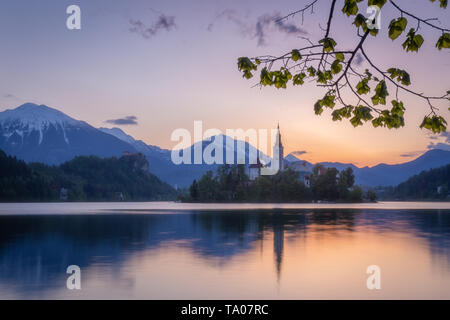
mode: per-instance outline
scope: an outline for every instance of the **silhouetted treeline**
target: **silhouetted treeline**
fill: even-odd
[[[8,156],[0,149],[0,201],[56,201],[60,200],[77,201],[105,201],[118,200],[135,201],[168,200],[176,198],[176,191],[169,185],[161,181],[148,171],[148,164],[144,157],[135,156],[118,158],[78,157],[59,166],[49,166],[38,163],[28,164],[13,157]]]
[[[210,170],[198,180],[193,182],[189,189],[189,193],[179,198],[183,201],[190,202],[300,202],[325,201],[358,202],[363,201],[363,190],[358,186],[354,186],[354,175],[351,167],[341,172],[334,168],[324,168],[319,165],[315,167],[310,177],[310,187],[306,186],[300,178],[300,173],[289,168],[271,176],[267,175],[258,177],[255,181],[249,181],[244,165],[231,166],[223,164],[215,175]],[[375,195],[369,192],[367,195],[370,201],[375,201]]]

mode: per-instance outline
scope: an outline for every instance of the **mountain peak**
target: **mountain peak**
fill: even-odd
[[[0,121],[2,124],[15,122],[19,121],[22,125],[30,125],[33,127],[40,127],[43,125],[51,123],[53,124],[57,123],[58,124],[64,123],[73,124],[81,122],[68,116],[62,112],[58,110],[49,107],[45,105],[39,105],[32,103],[26,103],[14,109],[10,109],[0,112]]]
[[[26,103],[14,109],[10,109],[0,112],[0,128],[2,129],[4,137],[8,139],[17,135],[23,137],[37,131],[39,134],[39,145],[42,141],[44,136],[44,132],[52,126],[53,127],[58,130],[62,130],[67,144],[68,142],[65,130],[68,126],[78,126],[86,124],[84,122],[73,119],[62,112],[44,105],[39,105],[32,103]]]

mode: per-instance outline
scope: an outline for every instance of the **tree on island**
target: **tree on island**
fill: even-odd
[[[333,18],[337,12],[338,0],[331,0],[327,23],[323,38],[315,42],[305,38],[307,45],[278,56],[266,55],[253,58],[244,57],[238,58],[238,67],[246,79],[252,78],[255,72],[260,69],[259,86],[273,86],[277,88],[286,88],[288,83],[297,86],[303,85],[309,79],[325,89],[325,95],[315,103],[314,110],[317,115],[321,115],[326,107],[332,109],[333,122],[348,119],[355,128],[371,120],[373,127],[399,128],[404,126],[404,115],[406,108],[398,93],[403,92],[420,98],[429,109],[420,126],[435,133],[446,132],[447,121],[438,112],[437,101],[450,100],[450,90],[441,95],[431,96],[409,88],[411,81],[409,73],[394,66],[386,70],[380,68],[365,49],[363,45],[380,32],[376,27],[377,14],[369,19],[362,14],[359,5],[364,0],[345,0],[341,12],[351,19],[356,29],[355,36],[359,38],[354,49],[341,49],[333,37]],[[402,47],[407,52],[418,52],[424,42],[424,38],[420,33],[422,27],[436,31],[436,36],[432,40],[437,50],[450,49],[450,29],[441,26],[435,19],[420,18],[420,13],[406,11],[393,0],[367,0],[367,6],[376,6],[382,11],[387,3],[398,12],[399,17],[390,22],[388,30],[389,37],[394,41],[404,33]],[[274,22],[279,24],[284,20],[300,14],[303,21],[305,13],[314,13],[314,7],[319,0],[315,0],[306,6]],[[357,56],[363,58],[370,67],[363,72],[352,64]],[[355,96],[354,102],[345,101],[343,97],[344,92]],[[387,107],[389,92],[395,92],[395,97],[390,102],[391,106]],[[439,0],[440,8],[447,9],[448,0]]]
[[[309,202],[314,201],[363,202],[363,193],[360,187],[354,185],[355,178],[352,169],[348,168],[340,172],[335,168],[325,168],[319,164],[314,167],[311,179],[311,188],[306,187],[300,178],[300,173],[289,168],[281,171],[274,175],[259,176],[256,180],[250,181],[246,173],[244,165],[223,165],[218,168],[216,175],[210,170],[197,181],[195,179],[189,189],[188,195],[180,196],[180,200],[187,202]]]

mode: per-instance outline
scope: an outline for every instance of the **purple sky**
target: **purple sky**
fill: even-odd
[[[15,107],[25,102],[33,102],[54,107],[77,119],[85,120],[95,127],[112,126],[110,119],[132,119],[119,126],[137,139],[166,148],[172,148],[176,143],[169,140],[172,131],[177,128],[193,129],[193,120],[203,120],[204,128],[256,128],[273,128],[280,121],[286,152],[305,151],[300,157],[312,161],[340,161],[368,165],[384,162],[390,163],[406,161],[426,150],[430,143],[449,149],[445,135],[433,138],[418,126],[428,110],[423,101],[402,93],[400,97],[407,107],[406,126],[400,130],[375,129],[369,124],[355,129],[347,122],[333,122],[328,111],[319,117],[314,115],[313,105],[325,92],[311,84],[286,90],[251,88],[257,82],[244,80],[236,67],[236,57],[266,54],[282,54],[306,43],[298,37],[306,34],[315,42],[322,37],[330,2],[323,0],[316,6],[314,15],[306,14],[303,26],[301,16],[288,20],[285,27],[264,26],[262,33],[258,33],[257,23],[301,8],[311,1],[175,0],[156,1],[94,0],[72,1],[60,0],[33,1],[25,0],[3,0],[0,4],[0,36],[2,43],[0,54],[0,111]],[[413,86],[430,95],[440,95],[450,88],[450,63],[448,50],[439,51],[433,47],[440,33],[423,26],[421,32],[426,38],[420,53],[406,54],[401,48],[404,35],[393,43],[387,36],[389,21],[399,14],[388,5],[382,13],[382,33],[364,47],[381,68],[397,67],[409,69]],[[338,1],[332,36],[345,49],[351,49],[358,40],[350,19],[339,13],[344,1]],[[450,9],[440,9],[438,4],[423,0],[396,0],[399,4],[425,18],[436,17],[445,25],[448,21]],[[66,7],[72,4],[80,5],[82,12],[82,31],[69,31],[66,27]],[[444,101],[440,114],[450,121],[448,106]]]

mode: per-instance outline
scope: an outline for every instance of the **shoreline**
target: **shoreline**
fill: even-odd
[[[57,203],[55,202],[47,203],[4,203],[0,204],[0,216],[17,215],[55,215],[76,214],[80,215],[87,214],[118,214],[122,213],[137,214],[154,214],[187,213],[194,211],[265,211],[284,210],[288,211],[299,210],[325,210],[330,209],[353,210],[450,210],[450,202],[409,202],[392,201],[388,202],[366,203],[191,203],[169,202],[86,202]]]

